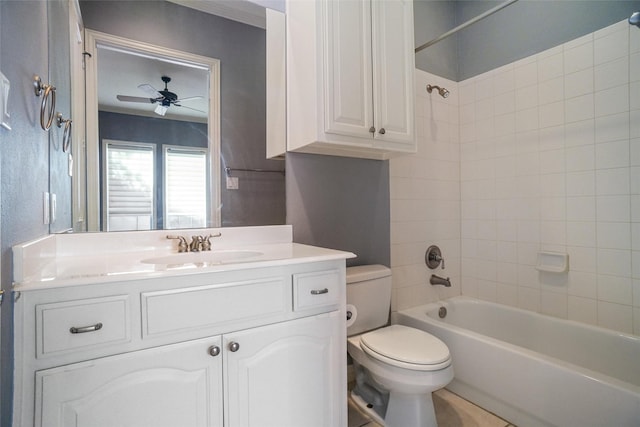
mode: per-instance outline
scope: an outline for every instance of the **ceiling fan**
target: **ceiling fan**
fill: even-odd
[[[139,90],[140,89],[152,97],[142,97],[122,95],[118,95],[116,96],[119,101],[158,104],[153,112],[163,117],[171,106],[181,107],[204,113],[207,112],[182,105],[180,104],[183,102],[204,98],[202,96],[198,96],[179,98],[177,94],[168,90],[168,84],[171,80],[171,78],[167,76],[162,76],[161,78],[165,85],[164,90],[158,90],[148,83],[138,85]]]

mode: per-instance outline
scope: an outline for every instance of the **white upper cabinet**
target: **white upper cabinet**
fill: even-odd
[[[399,153],[411,153],[416,151],[414,124],[414,45],[412,0],[322,0],[313,2],[287,1],[287,150],[294,151],[379,159],[385,159]]]

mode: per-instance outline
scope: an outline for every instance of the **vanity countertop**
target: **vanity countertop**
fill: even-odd
[[[180,234],[187,237],[187,233],[159,231],[127,233],[89,233],[74,235],[52,235],[14,247],[14,289],[22,291],[143,279],[271,267],[302,263],[328,261],[355,257],[353,253],[295,243],[291,241],[291,226],[270,226],[266,227],[241,227],[233,229],[209,229],[206,233],[222,232],[222,238],[213,239],[212,251],[178,254],[175,241],[166,240],[166,234]]]

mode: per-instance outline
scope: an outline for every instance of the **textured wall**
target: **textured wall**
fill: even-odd
[[[347,261],[349,265],[376,264],[390,265],[389,226],[389,165],[387,161],[380,161],[296,153],[287,153],[287,223],[293,225],[294,241],[302,243],[354,252],[359,257]]]
[[[42,211],[42,193],[48,190],[49,183],[48,166],[49,158],[48,134],[39,127],[39,108],[41,99],[34,96],[32,82],[33,74],[41,75],[46,82],[48,73],[47,36],[47,2],[1,1],[0,5],[1,13],[1,44],[0,51],[2,71],[11,83],[9,106],[12,130],[0,129],[1,191],[1,220],[2,288],[9,293],[2,307],[1,355],[2,361],[0,374],[2,394],[0,422],[2,426],[9,426],[11,417],[13,352],[12,338],[13,312],[11,303],[12,259],[11,249],[12,245],[48,234],[49,227],[43,224]],[[29,29],[29,35],[25,35],[25,29]]]
[[[266,129],[265,36],[264,30],[213,16],[167,2],[147,1],[81,1],[81,8],[86,28],[219,59],[221,67],[220,116],[221,152],[221,180],[225,180],[224,167],[284,170],[283,161],[266,160],[265,133]],[[238,173],[240,190],[227,190],[223,182],[221,194],[223,226],[259,225],[284,223],[284,180],[282,175]]]

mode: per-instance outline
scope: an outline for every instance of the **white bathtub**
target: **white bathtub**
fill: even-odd
[[[574,427],[640,427],[640,337],[633,336],[466,297],[456,297],[442,302],[425,305],[401,311],[395,317],[395,322],[424,330],[438,337],[448,345],[452,355],[455,377],[448,389],[521,427],[540,426]],[[447,317],[439,319],[438,310],[443,306],[447,308]]]

